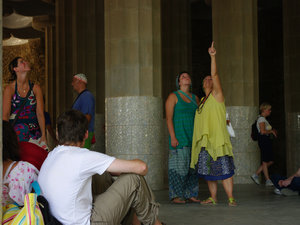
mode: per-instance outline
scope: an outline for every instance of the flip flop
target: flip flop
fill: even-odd
[[[210,197],[205,200],[201,201],[201,205],[215,205],[218,203],[211,197]]]
[[[228,205],[232,207],[236,207],[237,205],[237,204],[236,200],[232,197],[228,199]]]
[[[171,203],[176,204],[185,204],[186,202],[186,201],[180,198],[173,198],[171,201]]]
[[[200,202],[202,201],[197,198],[193,197],[188,199],[187,198],[187,203],[202,203]]]

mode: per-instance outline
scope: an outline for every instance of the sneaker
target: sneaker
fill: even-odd
[[[287,196],[295,196],[299,194],[298,191],[294,191],[288,188],[285,188],[281,190],[282,195]]]
[[[254,174],[251,176],[251,178],[258,186],[260,183],[258,175]]]
[[[278,195],[282,195],[281,190],[280,190],[277,188],[275,188],[273,192]]]
[[[271,179],[267,180],[266,179],[265,186],[270,187],[274,186],[271,180],[269,180]]]

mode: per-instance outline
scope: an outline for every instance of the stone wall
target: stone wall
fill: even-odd
[[[20,56],[27,60],[31,65],[31,70],[29,74],[29,79],[36,83],[40,84],[43,91],[45,87],[45,54],[44,47],[42,43],[41,39],[32,39],[26,44],[14,46],[3,46],[3,80],[3,84],[8,84],[10,77],[10,73],[8,68],[9,64],[15,57]]]
[[[165,158],[165,135],[164,122],[162,116],[162,99],[157,97],[149,96],[131,96],[129,97],[118,97],[106,98],[106,111],[105,115],[106,119],[106,153],[115,157],[128,160],[133,159],[140,159],[147,163],[149,170],[146,179],[152,189],[159,190],[163,188],[165,176],[164,171],[167,161]]]

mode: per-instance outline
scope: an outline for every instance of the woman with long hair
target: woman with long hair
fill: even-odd
[[[13,129],[8,121],[3,121],[2,130],[3,128],[3,149],[2,153],[3,175],[2,198],[2,205],[4,206],[10,203],[16,203],[20,206],[24,204],[24,196],[32,191],[31,183],[37,180],[38,174],[39,172],[37,168],[28,162],[20,161],[20,152],[17,137]]]
[[[10,83],[5,87],[3,95],[3,120],[10,121],[18,137],[19,141],[28,141],[31,139],[38,140],[46,143],[45,123],[44,112],[44,108],[43,97],[42,92],[40,86],[31,82],[28,77],[28,73],[31,69],[29,63],[21,57],[16,57],[9,63],[9,68],[11,75]]]

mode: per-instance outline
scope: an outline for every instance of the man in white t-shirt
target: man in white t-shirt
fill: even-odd
[[[48,156],[42,165],[38,179],[38,182],[45,197],[49,202],[51,211],[56,218],[63,224],[76,225],[103,224],[114,225],[119,224],[133,208],[139,221],[134,221],[138,223],[159,225],[160,223],[157,218],[159,205],[154,200],[153,194],[147,184],[143,177],[148,171],[147,165],[142,161],[137,159],[133,160],[123,160],[119,159],[83,148],[85,140],[88,136],[88,122],[84,114],[76,110],[70,110],[59,116],[57,123],[57,131],[59,144]],[[121,174],[107,191],[93,198],[91,188],[92,176],[96,174],[102,175],[105,171],[116,174]]]

